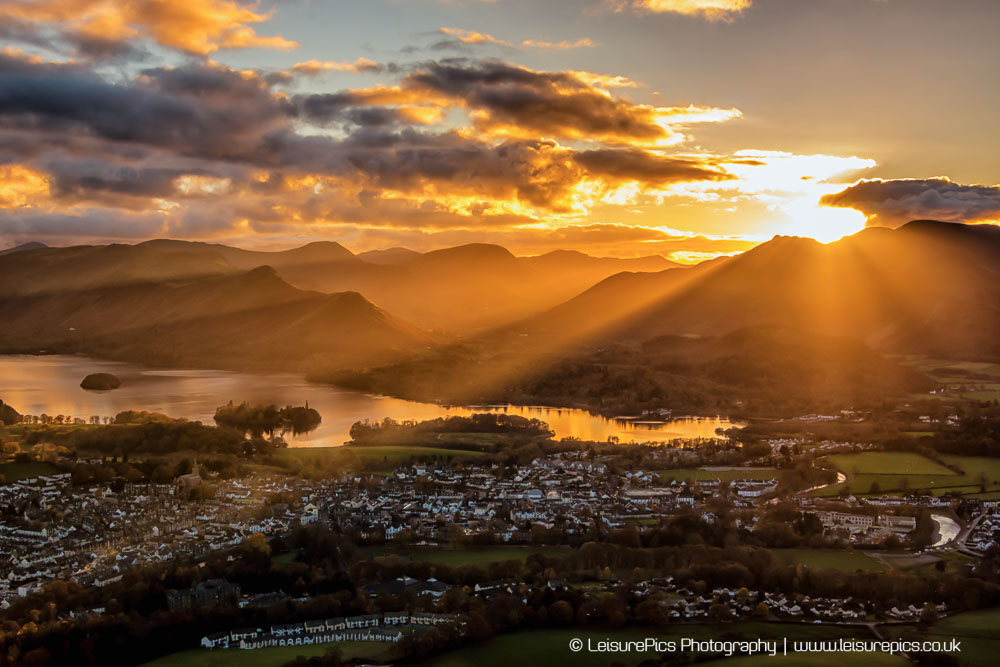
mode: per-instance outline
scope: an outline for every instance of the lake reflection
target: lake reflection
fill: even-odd
[[[321,412],[322,424],[311,433],[285,436],[290,445],[302,447],[340,445],[349,439],[350,425],[364,419],[420,420],[443,416],[495,411],[545,420],[555,432],[557,438],[571,436],[586,440],[606,441],[612,435],[624,442],[666,441],[677,438],[715,437],[715,429],[736,425],[724,418],[682,418],[661,422],[635,422],[612,420],[575,409],[528,406],[471,406],[449,407],[343,390],[330,386],[306,382],[302,376],[291,374],[252,374],[210,370],[159,370],[126,363],[63,355],[42,356],[10,355],[0,357],[0,398],[23,414],[67,415],[87,419],[94,415],[110,416],[127,409],[152,411],[212,424],[215,409],[229,401],[289,405],[309,405]],[[90,392],[78,387],[85,375],[98,372],[112,373],[122,380],[121,388],[107,392]]]

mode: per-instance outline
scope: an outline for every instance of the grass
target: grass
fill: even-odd
[[[46,462],[30,462],[26,463],[8,463],[0,464],[0,476],[3,476],[8,484],[24,479],[34,478],[40,475],[46,475],[58,472],[57,468],[51,464]]]
[[[856,653],[842,654],[820,653],[790,653],[786,656],[779,654],[773,657],[765,655],[742,656],[704,662],[698,665],[721,667],[752,667],[768,665],[775,663],[801,665],[805,667],[829,667],[833,665],[840,667],[860,666],[883,667],[910,666],[910,662],[901,656],[884,653]]]
[[[603,667],[617,663],[633,667],[645,660],[660,660],[661,656],[654,652],[636,651],[616,653],[599,653],[586,650],[586,640],[643,641],[649,636],[664,641],[678,641],[677,654],[693,657],[690,653],[681,654],[679,644],[680,638],[689,637],[696,640],[750,640],[758,638],[781,642],[783,638],[807,640],[830,640],[840,638],[869,638],[867,631],[840,627],[774,623],[747,622],[738,624],[713,626],[684,624],[659,628],[633,628],[607,631],[596,629],[537,630],[498,636],[484,644],[458,650],[417,663],[416,667],[505,667],[514,663],[521,667],[542,667],[571,664],[575,667]],[[837,656],[836,665],[904,665],[905,661],[885,661],[878,655],[874,661],[864,654],[856,654],[856,663],[846,656]],[[826,662],[808,662],[788,656],[787,664],[830,665],[828,654]],[[569,648],[569,641],[576,638],[584,641],[584,650],[574,653]],[[746,664],[756,664],[773,658],[753,655]],[[710,657],[703,654],[695,654],[701,657]]]
[[[290,565],[295,562],[295,559],[298,554],[298,549],[294,549],[286,553],[273,557],[273,563],[276,568],[280,569]]]
[[[722,481],[730,481],[740,479],[763,480],[775,479],[779,477],[779,472],[776,468],[754,469],[718,470],[708,470],[701,468],[679,468],[659,471],[660,478],[664,483],[671,480],[682,481],[689,479],[697,481],[718,479]]]
[[[877,559],[857,551],[825,549],[771,549],[776,561],[791,564],[800,563],[808,567],[817,568],[829,568],[849,572],[860,570],[880,571],[887,569],[886,565]]]
[[[940,621],[923,632],[915,626],[886,626],[887,631],[894,639],[904,635],[908,638],[918,637],[939,641],[955,638],[961,641],[961,652],[955,655],[961,665],[974,666],[996,664],[1000,649],[1000,609],[992,609],[956,614]]]
[[[944,475],[949,476],[955,474],[952,470],[919,454],[904,452],[882,452],[874,451],[855,454],[834,455],[827,458],[845,473],[872,474],[924,475],[929,476]]]
[[[918,454],[907,452],[864,452],[857,454],[832,455],[826,459],[849,477],[845,483],[817,491],[815,495],[830,496],[838,495],[844,488],[854,494],[869,494],[874,483],[878,485],[879,493],[890,494],[907,490],[928,489],[937,496],[951,491],[957,491],[965,495],[980,495],[980,474],[986,474],[986,492],[1000,491],[1000,458],[976,457],[949,455],[941,456],[942,460],[963,472],[958,472]]]
[[[249,667],[269,667],[293,660],[299,656],[310,657],[323,655],[332,647],[340,647],[342,659],[368,659],[391,658],[395,653],[395,645],[376,642],[343,642],[336,643],[287,647],[273,647],[249,651],[236,648],[226,649],[193,649],[172,654],[147,663],[143,667],[224,667],[228,666]]]
[[[500,444],[505,443],[510,441],[510,436],[503,433],[442,433],[437,437],[441,442],[489,449],[493,448]]]
[[[448,548],[444,547],[417,547],[403,548],[371,547],[364,550],[371,557],[385,556],[405,556],[415,561],[457,567],[474,564],[485,564],[516,559],[524,561],[531,555],[540,553],[548,557],[565,557],[571,553],[571,549],[555,547],[527,547],[499,546],[491,547]]]

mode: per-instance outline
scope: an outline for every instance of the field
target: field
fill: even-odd
[[[905,452],[864,452],[859,454],[833,455],[828,459],[847,474],[866,474],[887,473],[903,475],[920,475],[924,476],[947,475],[954,475],[953,471],[938,463],[918,454]]]
[[[271,667],[293,660],[299,656],[310,657],[322,655],[333,646],[340,647],[342,659],[374,659],[382,657],[392,657],[394,646],[386,643],[366,642],[344,642],[338,643],[291,647],[276,647],[247,651],[236,649],[215,650],[201,649],[193,649],[172,654],[147,663],[143,667]]]
[[[829,667],[833,665],[844,667],[859,666],[870,667],[904,667],[912,664],[902,657],[885,653],[853,653],[844,655],[827,653],[799,653],[786,656],[778,655],[774,657],[767,655],[741,656],[699,663],[700,666],[731,667],[760,667],[773,664],[800,665],[804,667]]]
[[[689,479],[696,481],[718,479],[722,481],[730,481],[738,479],[768,480],[779,478],[779,471],[774,468],[745,468],[729,469],[679,468],[658,471],[662,481],[667,483],[671,480],[682,481]]]
[[[496,547],[468,548],[426,547],[397,548],[375,547],[364,549],[369,556],[406,556],[415,561],[458,567],[471,564],[482,564],[517,559],[524,561],[531,555],[540,553],[548,557],[566,557],[572,552],[569,548],[551,547],[517,547],[500,546]]]
[[[3,476],[7,483],[15,482],[20,480],[54,473],[59,471],[52,465],[45,462],[31,462],[27,463],[8,463],[0,464],[0,476]]]
[[[418,663],[418,667],[504,667],[513,664],[523,667],[547,667],[551,665],[571,664],[575,667],[606,667],[610,664],[620,664],[632,667],[647,659],[659,660],[659,655],[653,652],[599,653],[586,651],[586,640],[641,641],[648,637],[666,640],[688,637],[697,640],[750,640],[758,638],[781,642],[782,638],[809,640],[828,640],[840,638],[871,638],[870,634],[863,630],[812,625],[750,622],[733,625],[710,626],[700,625],[678,625],[661,628],[640,628],[608,631],[575,629],[530,631],[499,636],[482,645],[462,649]],[[857,653],[853,658],[838,657],[834,664],[827,654],[824,661],[803,660],[790,656],[783,661],[787,664],[826,665],[906,665],[904,660]],[[753,656],[740,658],[746,665],[769,664],[770,656]],[[584,650],[574,654],[569,648],[569,641],[575,638],[585,641]],[[738,664],[727,659],[720,664]]]
[[[909,357],[903,362],[931,376],[950,389],[949,393],[933,395],[923,394],[915,395],[914,398],[954,401],[959,399],[986,400],[1000,400],[1000,364],[985,362],[958,362],[922,357]]]
[[[986,475],[986,492],[1000,491],[1000,459],[996,458],[943,455],[942,460],[964,472],[959,473],[918,454],[907,452],[864,452],[857,454],[832,455],[826,459],[849,477],[845,483],[816,491],[816,495],[830,496],[838,495],[843,488],[854,494],[870,494],[873,484],[877,484],[879,493],[899,493],[905,490],[929,489],[938,496],[951,490],[966,494],[980,494],[980,475]]]
[[[930,640],[949,640],[953,638],[961,640],[961,653],[956,655],[961,665],[974,666],[996,664],[1000,649],[1000,609],[987,610],[961,613],[942,620],[932,626],[923,634],[915,626],[885,627],[889,634],[893,637],[905,636],[912,639],[916,636]]]
[[[859,570],[865,570],[878,571],[887,569],[886,565],[881,561],[862,552],[857,551],[816,549],[771,549],[776,561],[784,563],[800,563],[808,567],[819,568],[829,568],[852,572]]]

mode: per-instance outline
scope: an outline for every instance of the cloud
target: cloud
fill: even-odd
[[[471,30],[443,27],[436,32],[449,38],[441,40],[431,45],[432,49],[452,49],[469,50],[469,47],[494,46],[511,49],[519,47],[546,50],[564,50],[580,48],[587,48],[595,46],[594,42],[588,37],[584,37],[573,40],[563,40],[557,42],[533,39],[526,39],[516,43],[495,37],[490,34]]]
[[[825,206],[856,209],[865,215],[869,226],[896,227],[914,219],[933,219],[956,222],[1000,222],[1000,185],[965,185],[954,182],[944,177],[927,179],[863,180],[841,191],[824,196],[820,203]]]
[[[332,71],[362,73],[383,71],[384,66],[380,63],[362,56],[358,58],[353,62],[333,61],[320,61],[313,59],[295,64],[290,68],[292,72],[309,76],[314,76],[324,72]]]
[[[463,230],[542,244],[541,236],[530,236],[525,229],[588,227],[598,220],[632,219],[638,208],[659,209],[668,198],[729,206],[752,200],[784,211],[789,204],[814,209],[819,196],[844,187],[826,182],[832,175],[871,165],[860,159],[753,151],[722,155],[677,150],[691,125],[737,119],[739,110],[697,106],[661,107],[633,102],[613,90],[637,85],[624,77],[578,71],[540,71],[500,61],[457,59],[414,63],[385,71],[396,76],[391,83],[324,93],[291,93],[272,72],[236,69],[203,58],[175,67],[150,67],[110,78],[86,62],[52,62],[11,51],[0,52],[0,165],[8,164],[0,206],[22,231],[34,224],[52,239],[60,228],[77,240],[100,215],[115,224],[93,224],[94,238],[130,237],[120,229],[132,218],[141,229],[194,237],[321,235],[346,225],[409,234]],[[627,253],[624,230],[618,242],[593,232],[587,244]],[[682,252],[732,252],[732,242],[717,250],[704,239]],[[642,243],[667,243],[661,236],[679,235],[661,228]],[[825,210],[854,219],[858,212]]]
[[[0,166],[0,209],[18,209],[29,205],[49,192],[48,182],[44,174],[34,169],[21,165],[9,164]]]
[[[590,174],[604,177],[615,182],[625,182],[632,181],[659,185],[680,182],[705,182],[731,180],[736,178],[721,168],[703,160],[662,155],[638,149],[596,149],[577,153],[573,159],[586,168]]]
[[[521,41],[521,46],[549,50],[560,50],[595,47],[595,43],[588,37],[584,37],[574,40],[564,40],[557,42],[530,39]]]
[[[691,123],[724,121],[740,117],[739,110],[694,107],[674,108],[635,103],[612,95],[595,83],[598,79],[581,77],[572,73],[538,71],[498,61],[438,61],[428,63],[405,78],[401,87],[418,93],[427,92],[452,98],[474,112],[473,118],[478,129],[486,134],[520,137],[535,137],[539,136],[653,146],[663,146],[683,142],[686,136],[679,127]]]
[[[116,142],[168,148],[174,152],[189,155],[238,158],[257,147],[267,132],[287,123],[292,110],[282,98],[273,96],[266,82],[258,75],[211,64],[194,64],[177,68],[155,68],[144,70],[129,84],[109,83],[81,65],[33,62],[0,54],[0,128],[77,140],[84,136]]]
[[[451,38],[434,43],[431,48],[453,48],[456,46],[470,45],[474,46],[483,45],[493,45],[505,47],[512,47],[515,45],[508,41],[497,38],[489,34],[468,30],[443,27],[437,31],[441,34]]]
[[[287,50],[297,47],[296,43],[279,36],[260,36],[253,26],[267,21],[272,13],[255,10],[256,4],[230,0],[0,0],[0,22],[16,22],[26,28],[22,35],[28,40],[45,29],[54,32],[86,49],[101,43],[103,52],[115,47],[124,48],[136,39],[146,38],[162,46],[186,53],[205,56],[223,49],[263,48]]]
[[[673,13],[690,16],[698,16],[711,20],[723,20],[728,21],[752,6],[752,0],[621,0],[613,4],[620,10],[626,7],[631,7],[641,11],[657,13]]]

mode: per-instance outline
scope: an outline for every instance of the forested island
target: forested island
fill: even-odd
[[[214,418],[216,424],[256,435],[273,435],[275,431],[299,434],[314,430],[321,422],[321,417],[318,411],[308,406],[286,406],[280,409],[273,404],[267,405],[252,405],[246,402],[235,405],[231,400],[227,405],[217,408]]]
[[[366,420],[353,423],[350,432],[352,444],[364,445],[421,444],[434,444],[439,446],[445,442],[445,436],[452,434],[486,434],[511,436],[522,441],[553,438],[554,434],[546,422],[538,419],[497,413],[481,413],[465,417],[457,416],[419,421],[405,421],[399,422],[389,418],[372,422]]]
[[[122,384],[120,379],[115,375],[108,373],[95,373],[86,376],[82,381],[80,385],[84,390],[104,391],[113,390],[119,388]]]

